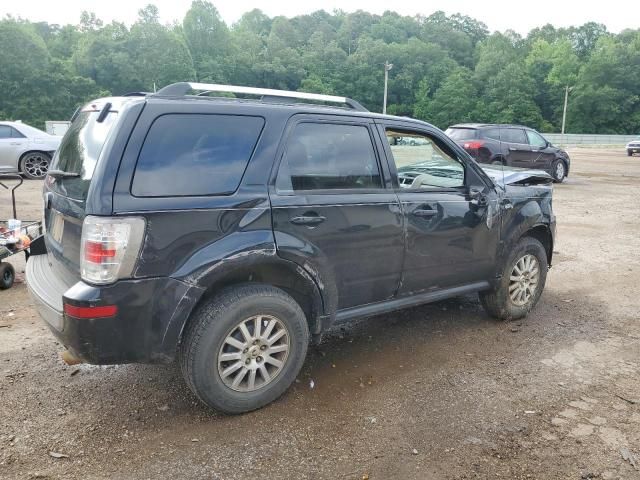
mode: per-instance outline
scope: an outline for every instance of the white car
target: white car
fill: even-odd
[[[634,152],[635,153],[640,153],[640,137],[636,138],[638,139],[633,140],[626,145],[626,148],[628,156],[632,156]]]
[[[57,137],[23,123],[17,122],[0,122],[0,173],[20,173],[30,179],[39,179],[45,176],[54,153],[60,145],[61,137]]]

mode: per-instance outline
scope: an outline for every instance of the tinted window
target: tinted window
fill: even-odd
[[[525,136],[524,130],[520,129],[512,128],[505,129],[501,129],[501,141],[509,143],[527,144],[528,143]]]
[[[11,138],[12,134],[11,133],[12,128],[8,126],[4,125],[0,125],[0,139],[2,139]]]
[[[101,123],[95,122],[100,112],[90,111],[84,111],[79,114],[70,127],[54,157],[51,169],[72,173],[77,173],[79,177],[71,178],[57,179],[51,184],[51,188],[63,195],[76,199],[85,200],[95,167],[108,135],[117,117],[117,112],[110,112]]]
[[[265,122],[261,117],[222,115],[187,114],[171,114],[162,116],[155,120],[148,133],[138,159],[132,186],[132,193],[137,196],[147,197],[212,195],[233,193],[237,189]]]
[[[397,131],[388,129],[386,133],[397,171],[400,187],[417,189],[431,187],[452,188],[464,186],[464,167],[447,147],[437,140],[423,134],[410,132]]]
[[[380,188],[382,185],[380,173],[368,128],[361,126],[312,123],[301,123],[296,126],[290,137],[278,172],[277,187],[280,191],[368,188]]]
[[[540,147],[544,147],[548,146],[546,141],[542,136],[535,132],[528,130],[526,132],[529,142],[532,146]]]
[[[477,130],[470,128],[448,128],[445,133],[453,140],[464,140],[473,139],[477,138]]]
[[[11,134],[13,138],[27,138],[23,134],[14,128],[11,128]]]
[[[495,140],[500,141],[500,129],[498,128],[487,128],[483,130],[483,135],[486,139],[487,138]]]

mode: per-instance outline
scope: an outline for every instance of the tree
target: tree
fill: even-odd
[[[183,21],[183,33],[194,63],[197,79],[209,81],[224,82],[228,76],[227,72],[226,63],[230,48],[230,36],[228,28],[221,18],[216,8],[210,2],[203,0],[194,0]]]
[[[420,83],[414,111],[414,115],[443,129],[456,123],[471,122],[477,118],[477,104],[478,92],[473,81],[473,73],[468,69],[461,67],[454,70],[444,81],[431,98],[429,98],[429,92],[428,83],[424,80]]]
[[[174,82],[191,80],[195,78],[195,72],[191,55],[184,39],[160,24],[158,11],[156,7],[151,4],[139,11],[139,20],[132,26],[127,46],[143,90],[151,91],[155,87],[160,87]]]

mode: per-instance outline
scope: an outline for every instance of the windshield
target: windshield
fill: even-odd
[[[472,128],[448,128],[445,133],[453,140],[467,140],[477,138],[477,130]]]
[[[62,195],[79,200],[85,200],[97,162],[108,135],[117,116],[117,112],[110,112],[101,123],[95,122],[100,112],[94,111],[83,111],[76,118],[65,135],[54,157],[51,169],[71,173],[77,173],[77,177],[50,179],[52,189]]]

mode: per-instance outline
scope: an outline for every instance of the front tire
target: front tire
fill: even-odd
[[[629,150],[627,150],[627,155],[629,156],[633,156],[633,151]]]
[[[309,341],[308,325],[303,311],[294,299],[278,288],[265,285],[243,285],[225,291],[202,304],[190,320],[180,350],[182,372],[189,387],[203,403],[219,411],[230,414],[239,414],[260,408],[280,397],[294,381],[304,362]]]
[[[566,167],[565,163],[561,160],[558,159],[553,162],[552,167],[552,171],[551,173],[555,183],[562,183],[566,177]]]
[[[51,158],[47,153],[41,152],[29,152],[23,156],[20,162],[20,171],[26,178],[34,180],[44,178],[49,168],[51,162]]]
[[[505,265],[499,284],[494,290],[479,293],[481,303],[487,313],[494,318],[507,321],[523,318],[532,310],[537,303],[544,289],[548,267],[547,255],[543,246],[538,240],[531,237],[524,237],[517,244]]]

